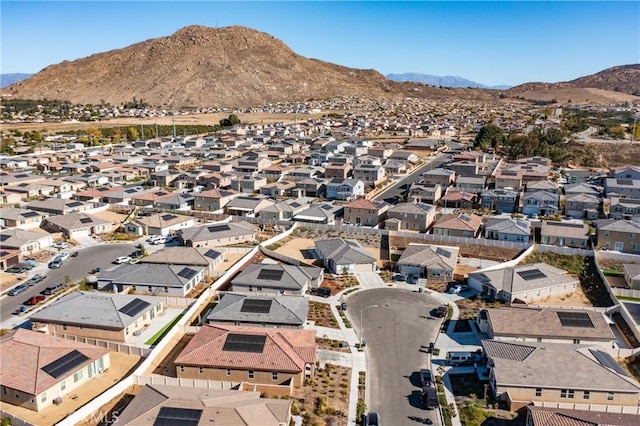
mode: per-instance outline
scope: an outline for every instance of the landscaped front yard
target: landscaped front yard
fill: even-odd
[[[307,319],[314,322],[316,326],[326,327],[339,329],[339,326],[337,320],[331,311],[330,305],[325,303],[310,301],[309,304],[309,313]]]

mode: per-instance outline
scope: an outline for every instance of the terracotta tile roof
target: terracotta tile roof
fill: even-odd
[[[477,231],[480,227],[482,223],[482,217],[474,214],[447,214],[438,219],[433,228],[442,228],[460,230],[466,231],[467,230]]]
[[[300,372],[304,371],[306,363],[315,364],[317,346],[315,342],[316,332],[312,330],[264,329],[252,327],[213,325],[205,325],[196,334],[174,362],[177,365],[191,365],[250,370]],[[222,350],[229,333],[267,336],[262,353],[229,351]]]
[[[368,199],[362,198],[363,199],[358,199],[352,202],[345,205],[345,207],[350,208],[373,210],[377,211],[381,209],[387,203],[382,203],[373,201]]]
[[[73,374],[79,369],[109,353],[108,349],[56,337],[24,329],[17,329],[16,331],[3,336],[0,342],[0,385],[33,395],[37,395]],[[54,361],[70,353],[75,349],[89,358],[76,368],[57,378],[46,373],[42,368]]]
[[[530,406],[528,406],[533,421],[532,426],[581,426],[585,425],[592,426],[634,426],[640,423],[640,417],[636,414],[579,410]]]

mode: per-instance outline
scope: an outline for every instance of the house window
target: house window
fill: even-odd
[[[635,234],[634,233],[630,233],[629,236],[630,239],[634,239],[635,238]]]
[[[580,344],[580,339],[573,339],[573,344]]]
[[[614,399],[614,392],[608,392],[607,396],[607,400],[609,401],[613,401]]]
[[[605,230],[604,232],[604,236],[607,237],[609,236],[609,231]]]
[[[43,392],[41,396],[41,401],[42,403],[46,402],[47,399],[46,392]]]
[[[541,397],[542,395],[542,388],[536,388],[535,391],[535,396],[537,397]]]
[[[184,373],[184,366],[179,366],[179,369],[180,373]]]
[[[278,372],[274,372],[276,371],[272,372],[272,380],[278,380]]]
[[[249,379],[253,379],[254,377],[254,370],[248,370],[248,377]]]
[[[65,330],[67,330],[67,324],[63,323],[62,325],[62,329]]]
[[[73,377],[74,379],[74,384],[83,378],[83,370],[79,370],[79,371],[75,373]]]
[[[590,399],[590,391],[584,391],[583,394],[583,399],[587,400]]]
[[[562,398],[566,398],[573,399],[574,397],[574,390],[571,390],[563,389],[562,388],[560,397]]]
[[[63,380],[60,384],[60,390],[63,391],[66,389],[66,382],[64,381]]]
[[[164,288],[164,292],[167,293],[169,292],[169,289],[166,285]]]
[[[199,374],[203,374],[204,370],[203,367],[198,367],[198,370]]]
[[[249,286],[249,291],[253,291],[253,286]]]
[[[226,375],[229,376],[231,375],[231,369],[226,369]]]
[[[257,286],[257,291],[262,291],[263,289],[263,287],[261,286]]]
[[[540,337],[538,337],[537,340],[537,342],[542,342],[542,338]]]

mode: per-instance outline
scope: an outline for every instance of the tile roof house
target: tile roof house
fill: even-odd
[[[119,424],[130,426],[167,425],[174,425],[179,418],[181,425],[192,425],[205,424],[231,426],[275,426],[288,425],[291,420],[291,409],[292,401],[288,400],[262,397],[260,391],[217,390],[194,387],[153,385],[146,384],[138,393],[117,418]]]
[[[334,199],[350,201],[363,196],[365,194],[363,181],[358,179],[349,179],[333,178],[326,183],[326,199],[330,200]]]
[[[64,215],[72,213],[77,213],[84,212],[93,208],[91,204],[75,200],[71,200],[59,198],[48,198],[41,201],[32,201],[27,204],[27,209],[48,213],[54,215]]]
[[[584,404],[588,407],[607,406],[607,410],[622,411],[622,407],[633,407],[637,409],[640,395],[640,386],[609,354],[596,347],[578,345],[568,348],[566,344],[543,342],[516,343],[493,340],[482,340],[483,351],[488,360],[489,370],[489,386],[499,401],[505,401],[509,409],[514,411],[531,404],[564,404],[569,403]]]
[[[472,209],[477,202],[478,198],[476,194],[468,192],[462,191],[457,191],[450,187],[447,191],[445,195],[439,200],[439,205],[447,208],[451,208]]]
[[[91,291],[77,291],[66,295],[31,316],[33,330],[44,332],[55,335],[64,334],[125,342],[129,340],[137,330],[141,330],[150,323],[152,319],[164,310],[163,300],[155,297],[95,292]]]
[[[315,249],[318,256],[323,262],[326,269],[330,272],[335,274],[339,274],[361,272],[370,272],[375,271],[377,263],[377,259],[365,248],[356,240],[342,239],[330,239],[326,240],[320,240],[315,242]]]
[[[72,213],[64,215],[51,216],[44,219],[43,223],[43,227],[54,232],[60,232],[65,238],[72,239],[83,236],[88,236],[101,234],[111,232],[113,227],[111,222],[99,218],[95,216],[83,213]]]
[[[576,248],[589,249],[590,245],[589,225],[582,223],[570,223],[547,220],[543,220],[541,230],[541,243],[544,244],[562,246]]]
[[[415,182],[411,184],[408,195],[408,200],[412,202],[421,203],[434,204],[438,204],[438,203],[442,196],[442,188],[439,184],[423,182]]]
[[[454,247],[410,243],[402,253],[397,262],[397,267],[400,273],[407,275],[415,274],[428,280],[445,281],[451,281],[457,263],[460,247]]]
[[[640,222],[633,220],[627,220],[601,219],[593,222],[596,226],[596,245],[600,248],[635,254],[640,253]]]
[[[390,207],[387,213],[387,219],[385,222],[385,228],[392,230],[405,231],[427,232],[435,219],[436,211],[435,206],[428,204],[403,202],[394,205]]]
[[[77,391],[82,386],[110,367],[109,349],[19,328],[6,334],[0,338],[0,397],[3,402],[35,411],[40,411],[51,405],[56,399]]]
[[[363,199],[356,200],[344,205],[343,223],[355,224],[359,224],[367,226],[375,226],[384,221],[387,215],[387,212],[390,206],[387,202],[367,199]]]
[[[569,277],[566,271],[544,263],[538,263],[469,273],[468,284],[482,295],[497,300],[512,302],[516,299],[529,303],[557,294],[569,294],[574,293],[579,282],[577,278]]]
[[[630,289],[640,290],[640,264],[634,264],[626,263],[622,265],[624,273],[624,278],[626,282]]]
[[[309,290],[319,287],[324,277],[324,272],[322,268],[307,266],[298,266],[294,265],[262,263],[258,264],[254,263],[249,265],[231,281],[232,291],[237,292],[248,292],[269,293],[296,295],[303,295]]]
[[[497,240],[521,242],[528,242],[531,236],[531,227],[529,222],[512,218],[489,218],[488,222],[485,226],[485,238],[490,239]]]
[[[479,311],[476,321],[481,331],[487,334],[490,339],[505,341],[530,342],[542,342],[597,345],[606,349],[614,347],[615,338],[608,320],[606,320],[603,313],[599,312],[586,310],[582,311],[557,309],[495,308],[490,308]]]
[[[432,233],[436,235],[453,236],[467,238],[475,238],[479,235],[482,224],[482,217],[475,214],[445,214],[440,217],[432,227]]]
[[[526,184],[525,192],[529,192],[544,191],[559,194],[560,192],[559,188],[557,183],[547,180],[540,180],[538,181],[531,181]]]
[[[430,183],[439,184],[442,188],[446,188],[454,184],[456,179],[456,174],[454,171],[441,168],[437,168],[432,170],[425,172],[421,175],[423,182]]]
[[[265,384],[301,386],[305,378],[313,376],[315,368],[317,344],[316,343],[316,330],[301,330],[293,329],[248,327],[225,325],[207,325],[202,326],[174,361],[178,378],[201,379],[234,382],[247,382],[255,384]]]
[[[196,227],[182,229],[177,231],[176,233],[182,245],[193,247],[211,247],[222,246],[247,241],[254,242],[256,237],[257,227],[251,223],[245,222],[227,222],[223,223],[214,223]]]
[[[614,412],[591,411],[560,408],[543,407],[532,405],[527,407],[526,425],[531,426],[552,426],[556,425],[561,426],[637,426],[639,419],[637,414],[626,414]]]
[[[135,293],[144,294],[185,297],[204,279],[205,267],[179,264],[179,258],[175,264],[156,264],[146,263],[122,264],[113,269],[101,272],[98,276],[98,288],[103,291],[113,291],[122,292],[131,290]]]
[[[259,217],[274,220],[291,220],[295,215],[300,213],[309,207],[309,203],[315,199],[306,197],[304,198],[299,198],[295,199],[293,198],[279,201],[259,211]]]
[[[247,326],[286,328],[303,328],[307,320],[309,305],[307,298],[296,296],[256,296],[243,294],[225,293],[214,308],[204,320],[209,324],[229,324]]]
[[[606,178],[604,186],[605,192],[607,197],[617,196],[621,198],[640,199],[640,179],[628,179],[610,178]]]
[[[196,222],[194,217],[190,216],[168,213],[160,213],[147,216],[139,216],[136,220],[125,225],[125,232],[130,232],[139,235],[161,235],[166,236],[178,230],[194,226]]]
[[[386,173],[385,168],[379,165],[374,165],[359,163],[353,169],[352,175],[354,179],[360,180],[364,182],[375,183],[379,182],[385,177]]]
[[[574,194],[580,193],[593,195],[595,196],[599,196],[599,191],[591,185],[584,183],[578,183],[574,184],[564,185],[564,191],[565,195]]]

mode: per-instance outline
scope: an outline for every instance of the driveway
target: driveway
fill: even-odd
[[[369,395],[368,411],[378,411],[383,419],[380,423],[397,426],[416,426],[418,419],[430,418],[437,425],[438,411],[426,411],[422,406],[417,372],[422,368],[429,368],[430,360],[425,348],[434,340],[439,330],[441,320],[430,316],[430,311],[440,305],[435,299],[425,293],[394,288],[390,288],[386,287],[356,292],[346,297],[349,308],[347,314],[355,329],[366,341],[367,367],[367,388]]]
[[[387,286],[378,274],[374,272],[361,272],[355,274],[363,290],[364,289],[383,288],[387,287]]]

